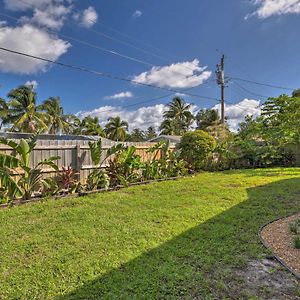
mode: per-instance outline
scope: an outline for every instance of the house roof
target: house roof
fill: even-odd
[[[82,141],[89,141],[98,140],[100,137],[103,142],[113,142],[113,141],[102,137],[96,136],[75,135],[70,135],[64,134],[60,135],[46,134],[39,134],[37,137],[38,140],[55,140]],[[33,135],[29,133],[4,132],[0,132],[0,137],[2,137],[10,139],[25,139],[29,138]]]
[[[157,142],[165,140],[167,140],[173,143],[179,143],[181,140],[181,136],[173,135],[162,135],[158,136],[147,141],[152,142]]]

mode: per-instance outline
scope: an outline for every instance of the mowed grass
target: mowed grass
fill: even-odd
[[[267,251],[258,240],[258,232],[261,225],[275,218],[300,211],[300,169],[265,169],[206,173],[175,181],[133,187],[114,192],[90,195],[82,198],[51,200],[40,203],[29,204],[0,211],[0,299],[155,299],[192,298],[209,299],[231,297],[236,299],[245,297],[243,283],[234,273],[237,268],[243,268],[249,260],[265,257]]]

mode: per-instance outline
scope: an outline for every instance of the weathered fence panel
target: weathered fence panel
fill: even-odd
[[[79,180],[83,184],[85,184],[88,176],[93,170],[98,168],[98,166],[93,165],[89,149],[88,141],[84,140],[48,140],[44,139],[42,140],[38,140],[36,146],[31,155],[30,167],[36,166],[39,162],[52,156],[59,156],[60,158],[57,162],[60,171],[64,168],[71,167],[77,171]],[[137,143],[132,142],[128,143],[122,143],[126,146],[136,146],[136,154],[140,155],[143,161],[148,161],[155,155],[157,159],[161,157],[161,152],[159,149],[154,155],[147,152],[148,149],[153,147],[156,143],[148,142]],[[119,143],[103,139],[102,144],[103,150],[104,148],[103,159],[106,154],[107,149]],[[57,175],[57,172],[48,167],[43,167],[43,173],[45,177],[53,177]],[[9,154],[14,154],[11,148],[5,145],[0,145],[0,153]],[[169,149],[175,149],[175,144],[171,144]]]

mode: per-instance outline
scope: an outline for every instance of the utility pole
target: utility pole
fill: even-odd
[[[223,54],[221,58],[221,60],[220,64],[217,65],[216,78],[217,76],[217,84],[220,86],[221,90],[221,104],[220,102],[221,108],[221,123],[224,124],[225,122],[225,55]]]

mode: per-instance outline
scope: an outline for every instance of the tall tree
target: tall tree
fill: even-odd
[[[146,140],[146,136],[144,131],[138,128],[135,128],[135,130],[134,128],[130,134],[129,133],[126,140],[128,141],[135,142],[142,142]]]
[[[149,140],[155,138],[157,135],[155,128],[156,127],[150,126],[147,128],[146,135],[146,139]]]
[[[226,139],[229,136],[230,132],[229,128],[227,124],[222,124],[221,121],[218,111],[214,109],[201,109],[197,114],[195,118],[196,120],[197,125],[197,129],[202,130],[203,130],[209,133],[218,141],[222,141]]]
[[[168,105],[168,109],[164,114],[164,121],[169,120],[171,124],[172,122],[174,129],[173,127],[174,134],[180,135],[187,131],[191,125],[194,118],[190,110],[191,109],[191,105],[186,103],[184,100],[179,97],[175,97]],[[164,126],[168,124],[162,124],[162,127],[166,127]]]
[[[172,119],[167,118],[165,119],[164,119],[160,126],[159,130],[161,135],[176,135],[177,133],[176,125],[176,121]]]
[[[63,108],[61,105],[60,98],[58,97],[50,97],[50,98],[44,101],[40,108],[46,112],[48,118],[47,122],[48,126],[48,131],[50,134],[54,134],[63,133],[68,131],[69,124],[66,120],[67,116],[65,115],[64,114]]]
[[[205,130],[210,126],[219,125],[221,122],[219,115],[217,110],[213,109],[201,109],[197,114],[195,118],[196,120],[197,125],[197,129],[201,130]]]
[[[27,86],[21,86],[9,92],[8,97],[10,100],[8,104],[10,109],[9,112],[9,119],[6,121],[14,125],[13,126],[10,131],[18,131],[32,133],[39,131],[45,132],[48,128],[46,123],[47,117],[46,113],[39,111],[39,108],[36,104],[36,93],[33,89],[33,87]]]
[[[105,132],[101,126],[99,122],[99,118],[97,117],[86,116],[82,121],[79,127],[79,133],[77,134],[87,135],[91,135],[104,137],[106,136]]]
[[[300,89],[297,89],[293,91],[292,96],[294,98],[298,97],[299,99],[300,95]]]
[[[262,130],[261,134],[264,140],[270,140],[279,144],[292,143],[300,143],[300,128],[299,124],[300,116],[300,97],[290,97],[286,95],[282,95],[276,98],[269,98],[264,104],[261,115],[262,115],[263,130]]]
[[[9,115],[9,108],[8,104],[4,99],[0,98],[0,131],[2,128],[2,126],[8,123]]]
[[[118,116],[119,117],[110,117],[108,120],[108,122],[105,127],[105,131],[107,135],[107,137],[113,140],[118,141],[123,141],[126,139],[126,135],[128,130],[128,123],[124,121]]]

